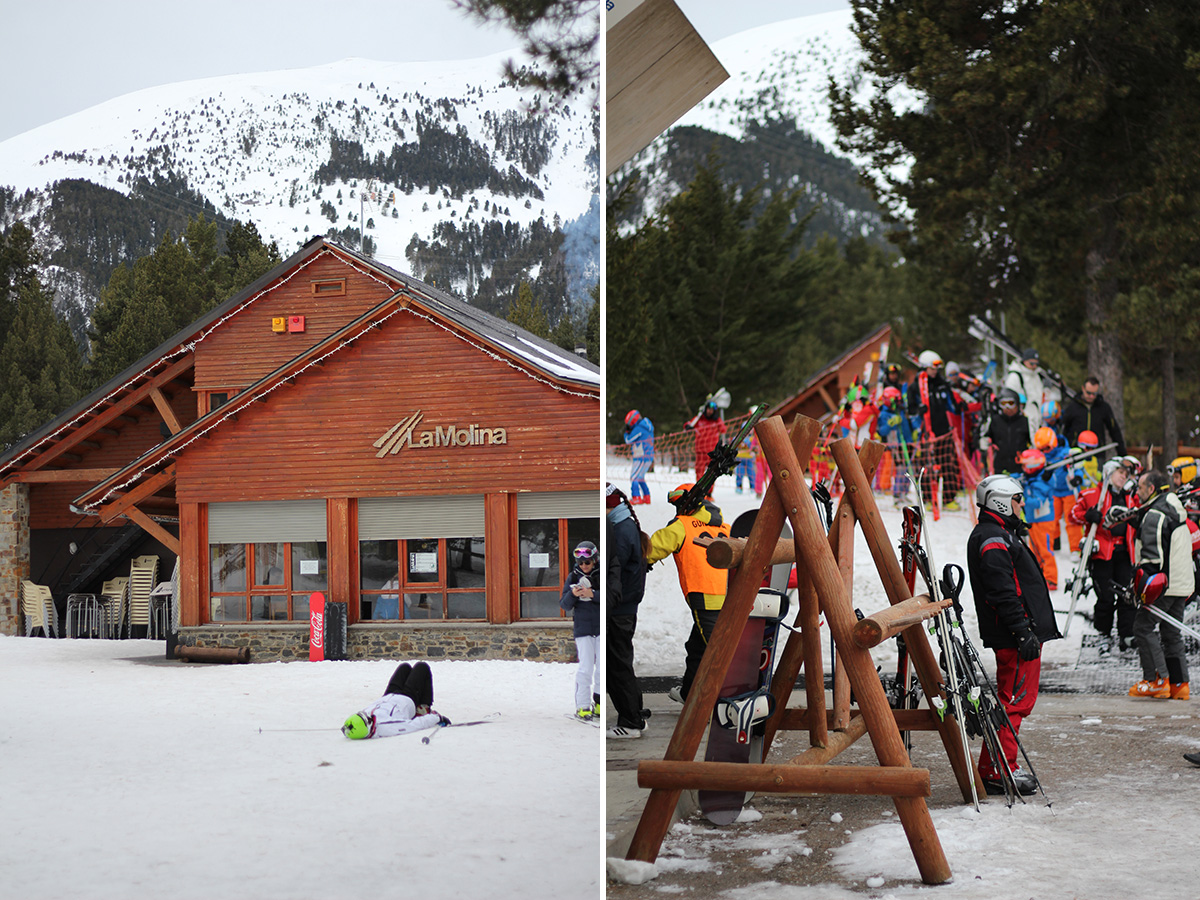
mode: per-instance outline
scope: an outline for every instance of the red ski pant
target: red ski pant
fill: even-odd
[[[1029,525],[1029,543],[1048,585],[1051,590],[1057,589],[1058,581],[1057,565],[1053,550],[1054,533],[1058,524],[1054,522],[1038,522]]]
[[[1039,684],[1041,662],[1040,658],[1028,661],[1021,660],[1016,648],[997,648],[995,652],[997,664],[997,693],[1014,731],[1004,728],[999,730],[1000,743],[1010,770],[1018,766],[1018,746],[1013,731],[1018,732],[1024,719],[1032,710],[1036,702]],[[981,777],[988,779],[996,778],[999,774],[985,744],[980,756],[979,769]]]

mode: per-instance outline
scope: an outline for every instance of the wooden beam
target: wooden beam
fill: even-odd
[[[178,557],[180,553],[180,544],[179,539],[167,532],[162,526],[155,522],[135,507],[131,507],[124,511],[124,516],[135,523],[165,546]]]
[[[144,399],[147,391],[169,382],[194,366],[194,353],[189,353],[149,381],[133,389],[127,395],[76,427],[75,431],[52,443],[50,447],[27,463],[20,465],[21,469],[26,472],[42,468],[57,458],[66,458],[66,452],[101,427],[123,416],[134,422],[139,420],[124,415]]]
[[[856,621],[836,558],[830,547],[812,496],[801,474],[781,421],[776,417],[762,420],[755,431],[775,477],[770,483],[780,496],[795,535],[797,549],[814,584],[822,611],[858,701],[878,760],[882,766],[911,767],[911,763],[869,653],[854,646],[851,629]],[[927,807],[922,797],[895,797],[895,807],[924,883],[939,884],[949,881],[952,874]],[[835,456],[846,486],[866,481],[851,441],[845,439],[835,443],[845,452]],[[846,474],[853,469],[858,477],[852,482]],[[767,555],[773,550],[774,540],[765,550]],[[710,643],[706,656],[716,648]]]
[[[762,574],[781,531],[786,514],[782,498],[775,485],[782,473],[775,469],[775,478],[769,486],[753,525],[743,565],[731,579],[721,614],[715,625],[691,688],[664,755],[667,760],[694,760],[704,732],[708,726],[725,676],[736,650],[738,639],[748,619],[760,586]],[[627,858],[651,862],[657,857],[681,793],[680,789],[652,789],[627,852]],[[820,425],[811,430],[799,427],[793,431],[793,440],[801,445],[807,437],[811,442],[806,445],[810,453]]]
[[[106,468],[50,469],[34,471],[18,471],[11,480],[14,482],[29,483],[99,482],[116,473],[118,469],[114,467]]]
[[[158,387],[151,387],[149,394],[160,414],[173,435],[177,433],[183,428],[182,427],[169,402]]]
[[[880,795],[898,797],[928,797],[930,793],[929,770],[909,767],[880,766],[782,765],[656,760],[642,760],[638,767],[637,783],[640,788],[752,791],[756,792],[852,795]]]
[[[107,504],[101,506],[99,510],[101,520],[106,524],[119,517],[129,508],[156,493],[164,487],[174,482],[176,477],[175,464],[173,463],[162,471],[143,481],[133,489]]]

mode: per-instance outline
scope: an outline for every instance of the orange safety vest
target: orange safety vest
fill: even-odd
[[[719,526],[692,516],[678,516],[676,520],[683,526],[685,533],[684,543],[674,554],[680,585],[685,596],[695,593],[723,596],[727,593],[728,575],[726,570],[713,568],[707,561],[705,548],[694,543],[694,539],[702,536],[729,537],[730,526],[722,520]]]

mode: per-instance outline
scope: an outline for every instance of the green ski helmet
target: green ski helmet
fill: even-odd
[[[342,728],[342,732],[347,738],[355,740],[368,738],[373,733],[369,723],[359,712],[347,718]]]

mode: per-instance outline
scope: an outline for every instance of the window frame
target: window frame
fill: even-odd
[[[366,623],[489,622],[486,583],[487,541],[484,535],[450,537],[358,539],[358,621]],[[484,558],[483,584],[469,587],[449,587],[447,581],[450,550],[447,543],[451,541],[480,541],[485,548]],[[363,586],[362,557],[363,543],[391,543],[397,546],[397,586],[366,590]],[[408,569],[410,544],[425,544],[430,542],[437,542],[438,576],[437,582],[409,581]],[[437,595],[440,599],[441,616],[408,616],[404,599],[406,594]],[[469,617],[449,616],[450,598],[456,594],[483,594],[482,615]],[[374,605],[381,596],[393,595],[397,597],[397,618],[368,618],[363,615],[364,602],[371,604],[371,613],[375,611]]]
[[[256,542],[223,541],[209,542],[207,560],[208,598],[206,616],[206,624],[286,624],[309,621],[308,597],[297,597],[306,592],[293,586],[293,544],[324,544],[324,573],[325,587],[314,589],[328,591],[329,566],[329,550],[327,541],[300,540],[296,541],[264,541]],[[241,591],[216,591],[212,585],[212,548],[217,546],[243,547],[245,586]],[[272,545],[283,545],[283,584],[257,584],[256,572],[257,562],[256,547]],[[277,597],[282,594],[288,604],[283,618],[253,618],[255,597]],[[246,601],[246,615],[244,619],[213,618],[213,600],[240,597]],[[302,603],[302,608],[297,612],[296,603]]]

